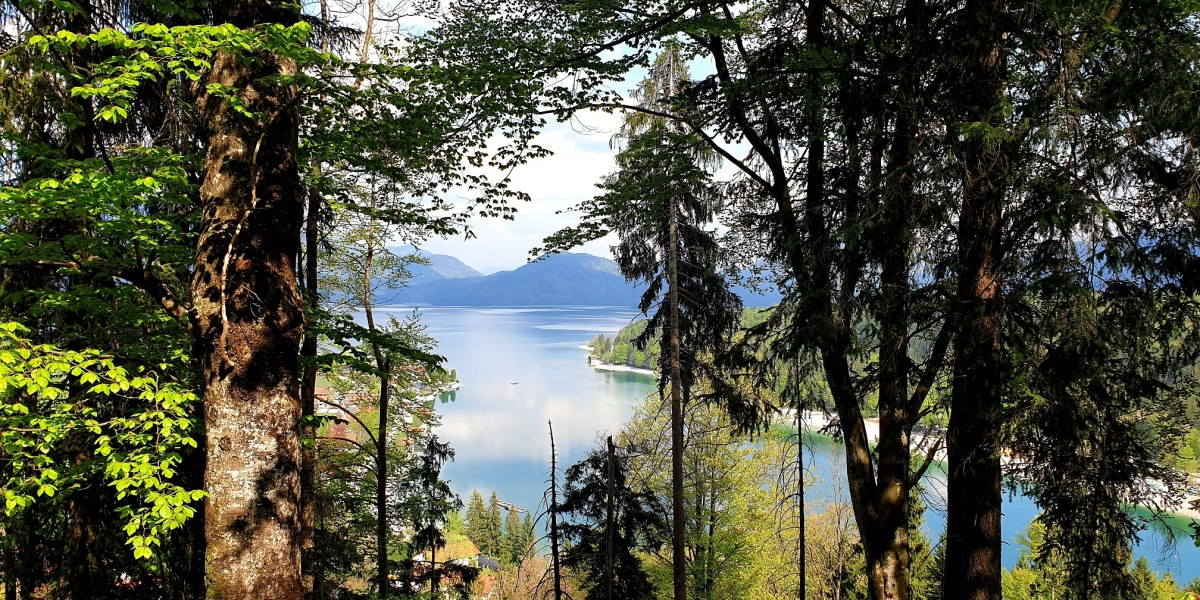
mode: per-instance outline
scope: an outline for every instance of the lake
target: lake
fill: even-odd
[[[473,489],[487,497],[494,491],[503,500],[538,514],[544,509],[544,494],[550,466],[550,442],[547,422],[552,420],[560,470],[578,461],[606,435],[618,431],[640,400],[657,389],[654,378],[632,373],[597,371],[586,366],[586,351],[580,348],[598,334],[613,334],[639,316],[636,310],[606,307],[480,308],[421,307],[421,321],[438,344],[436,352],[447,358],[446,367],[456,369],[462,387],[438,407],[443,419],[437,433],[456,450],[456,458],[442,473],[465,502]],[[1182,531],[1179,544],[1168,545],[1163,530],[1152,528],[1142,533],[1142,540],[1135,548],[1135,556],[1146,556],[1158,571],[1170,570],[1180,585],[1200,576],[1200,551]],[[844,455],[837,443],[817,437],[810,446],[808,465],[819,481],[808,492],[809,502],[849,501],[842,480],[834,475]],[[1031,499],[1012,494],[1005,499],[1003,564],[1011,569],[1020,551],[1015,539],[1039,511]],[[926,534],[936,541],[945,525],[942,495],[944,481],[936,471],[927,478]],[[412,312],[411,308],[379,309],[400,318]],[[1184,528],[1186,520],[1175,520],[1174,526]]]

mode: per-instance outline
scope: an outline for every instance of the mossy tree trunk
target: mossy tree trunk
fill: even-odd
[[[198,356],[203,374],[207,461],[205,487],[209,494],[205,511],[207,597],[229,599],[251,598],[300,599],[302,595],[300,561],[302,530],[300,502],[299,372],[298,355],[304,327],[303,302],[298,291],[295,266],[304,214],[304,199],[297,166],[298,115],[296,86],[262,82],[264,77],[295,74],[296,63],[266,51],[249,58],[219,50],[205,84],[231,88],[255,115],[253,119],[237,112],[226,99],[210,93],[201,95],[199,106],[207,142],[201,197],[203,211],[192,282]],[[236,0],[219,7],[216,20],[244,28],[267,22],[294,23],[298,16],[294,8],[268,0]]]

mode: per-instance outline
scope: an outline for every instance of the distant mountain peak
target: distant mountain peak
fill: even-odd
[[[409,245],[392,247],[387,248],[392,252],[401,256],[416,254],[428,261],[429,265],[411,265],[409,269],[413,276],[408,285],[418,285],[439,279],[467,279],[484,277],[484,275],[453,256],[432,253]]]
[[[529,306],[580,305],[633,307],[638,304],[646,285],[627,282],[613,260],[585,253],[557,253],[508,271],[501,271],[483,277],[465,265],[474,275],[454,277],[427,275],[415,277],[406,288],[394,291],[390,301],[400,304],[423,304],[437,306]],[[777,302],[778,294],[760,295],[740,287],[737,291],[751,306],[766,306]],[[447,258],[461,264],[457,259],[442,255],[431,255]],[[422,267],[414,266],[414,275]]]
[[[555,263],[575,266],[582,268],[595,270],[619,276],[621,275],[618,266],[613,260],[606,258],[586,253],[561,252],[547,255],[535,262],[528,264],[532,265],[540,263]]]

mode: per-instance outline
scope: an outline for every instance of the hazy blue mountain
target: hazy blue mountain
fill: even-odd
[[[440,254],[433,254],[423,250],[417,250],[411,246],[388,247],[393,253],[403,256],[415,253],[429,261],[428,265],[413,264],[409,267],[412,277],[409,285],[420,285],[434,280],[451,279],[466,279],[483,277],[483,274],[452,256]]]
[[[587,254],[564,253],[553,255],[511,271],[505,271],[483,276],[455,259],[448,258],[476,275],[455,277],[437,276],[439,272],[427,274],[404,289],[384,294],[387,303],[444,306],[521,306],[576,305],[636,306],[646,286],[629,284],[620,274],[615,261]],[[739,286],[736,291],[748,306],[769,306],[778,302],[779,294],[757,294]]]
[[[504,271],[481,277],[427,279],[391,294],[390,302],[450,306],[595,305],[618,306],[634,306],[641,290],[627,284],[613,261],[586,254],[565,253],[551,256],[511,271]]]
[[[745,285],[734,285],[733,292],[741,298],[745,307],[750,308],[761,308],[773,306],[779,304],[782,298],[781,294],[774,289],[761,291],[757,291]]]

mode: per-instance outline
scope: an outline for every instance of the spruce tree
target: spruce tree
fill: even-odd
[[[482,553],[492,558],[502,558],[504,551],[502,525],[501,508],[497,494],[492,491],[485,514],[484,523],[483,541],[479,546]]]
[[[523,525],[518,512],[514,510],[508,510],[504,522],[504,529],[502,539],[502,553],[501,560],[513,565],[519,564],[527,548],[523,544],[524,532]]]
[[[661,504],[653,493],[632,490],[627,480],[627,458],[618,453],[611,471],[614,479],[610,487],[607,449],[593,449],[585,458],[567,469],[563,501],[559,506],[564,522],[561,528],[569,544],[564,560],[565,565],[580,572],[589,597],[636,600],[654,598],[654,588],[642,566],[638,551],[650,551],[665,542],[667,528]],[[612,493],[613,519],[607,522],[611,489]],[[608,570],[611,556],[612,572]]]
[[[531,514],[527,512],[522,521],[521,535],[519,547],[522,549],[522,557],[531,554],[536,554],[536,548],[533,547],[537,540],[536,532],[534,522]]]
[[[478,490],[473,490],[467,505],[464,533],[482,551],[487,538],[488,524],[488,512],[483,499]]]

